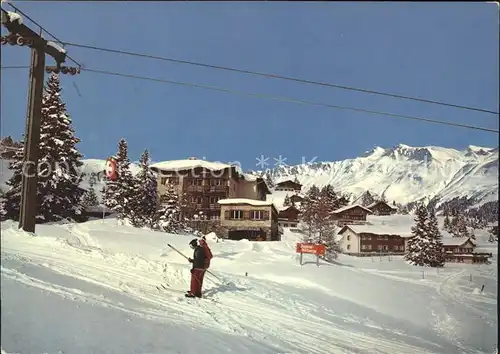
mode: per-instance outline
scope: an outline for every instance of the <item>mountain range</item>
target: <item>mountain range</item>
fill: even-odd
[[[498,148],[492,148],[469,146],[464,151],[436,146],[416,147],[400,144],[391,148],[376,147],[359,157],[340,161],[305,164],[290,166],[280,166],[262,171],[252,171],[251,173],[265,176],[274,184],[286,179],[297,179],[303,186],[303,191],[314,185],[320,187],[330,184],[338,191],[351,195],[351,201],[356,199],[368,190],[372,194],[403,205],[419,201],[436,201],[437,205],[455,198],[465,197],[478,206],[486,202],[498,201]]]
[[[375,147],[360,157],[338,161],[311,163],[288,166],[280,166],[262,171],[249,171],[250,174],[265,176],[273,185],[285,179],[298,179],[305,191],[313,185],[320,187],[330,184],[338,191],[350,195],[352,202],[368,191],[374,196],[383,197],[390,202],[395,202],[402,205],[423,200],[434,201],[437,205],[458,198],[467,198],[471,205],[478,206],[487,202],[498,201],[498,148],[489,148],[469,145],[465,150],[460,150],[435,146],[416,147],[400,144],[390,148]],[[88,188],[88,175],[93,172],[98,173],[104,169],[105,160],[97,159],[86,159],[82,169],[87,175],[82,183],[82,187]],[[0,189],[6,191],[5,181],[11,176],[7,167],[8,157],[4,156],[0,168]],[[98,194],[103,185],[100,180],[95,187]],[[133,174],[138,170],[138,165],[131,164]]]

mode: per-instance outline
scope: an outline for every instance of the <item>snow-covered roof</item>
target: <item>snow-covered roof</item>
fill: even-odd
[[[383,203],[390,207],[392,209],[397,209],[393,207],[387,203],[383,201],[376,201],[366,206],[369,210],[370,209],[381,203]]]
[[[284,211],[290,208],[294,208],[294,209],[298,210],[297,206],[293,205],[288,205],[290,206],[281,206],[278,208],[276,209],[281,212],[282,211]]]
[[[396,235],[405,238],[411,237],[411,228],[407,227],[403,225],[376,225],[364,224],[362,225],[345,225],[339,232],[339,234],[344,232],[348,228],[357,234],[364,233],[368,233],[376,235]]]
[[[225,163],[217,162],[212,162],[204,160],[196,159],[185,159],[183,160],[177,160],[165,161],[152,164],[149,168],[164,171],[179,171],[192,169],[199,168],[203,168],[214,171],[217,171],[233,167],[234,166]]]
[[[226,199],[222,199],[217,202],[220,204],[225,204],[223,205],[234,204],[247,204],[255,206],[274,206],[274,203],[270,201],[266,201],[258,200],[243,198],[228,198]]]
[[[371,210],[366,208],[361,205],[357,204],[352,204],[354,205],[350,205],[343,207],[342,207],[332,212],[335,214],[340,213],[354,208],[357,207],[361,208],[371,214],[372,212]]]
[[[275,185],[278,185],[286,182],[290,182],[294,184],[301,185],[302,185],[301,183],[294,179],[287,177],[288,178],[278,179],[275,183]]]
[[[443,245],[446,246],[460,246],[464,244],[468,241],[470,241],[473,245],[477,245],[476,244],[473,240],[468,237],[443,237],[442,240]]]

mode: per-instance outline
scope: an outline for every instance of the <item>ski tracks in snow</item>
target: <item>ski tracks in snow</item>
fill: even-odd
[[[217,286],[206,289],[217,302],[194,299],[179,298],[182,287],[188,288],[189,266],[171,265],[165,267],[162,261],[149,260],[133,255],[116,254],[104,250],[83,230],[77,225],[68,228],[72,234],[55,242],[51,239],[39,240],[18,238],[14,246],[7,242],[2,244],[2,258],[11,259],[44,267],[52,271],[128,296],[140,305],[125,305],[111,294],[107,296],[47,282],[14,269],[2,268],[2,276],[77,301],[89,302],[96,305],[110,307],[129,314],[160,322],[177,321],[197,327],[217,328],[222,331],[246,336],[265,343],[272,343],[281,350],[311,354],[334,353],[365,353],[422,352],[422,348],[411,345],[401,340],[370,336],[360,330],[354,330],[344,325],[350,320],[334,323],[315,315],[311,304],[305,299],[292,299],[287,292],[268,281],[232,277],[232,282],[237,285],[234,291],[217,290]],[[158,291],[155,286],[165,282],[179,290]],[[440,292],[447,294],[443,287]]]

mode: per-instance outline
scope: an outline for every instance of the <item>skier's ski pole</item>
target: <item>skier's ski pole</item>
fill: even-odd
[[[189,257],[188,257],[181,252],[173,246],[171,244],[167,244],[167,245],[182,256],[188,260],[189,260]],[[206,268],[206,272],[210,274],[222,283],[224,284],[225,282],[217,276],[207,269]]]

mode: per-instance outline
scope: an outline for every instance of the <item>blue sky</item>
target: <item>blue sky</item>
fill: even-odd
[[[417,97],[499,111],[499,29],[498,6],[486,3],[351,3],[229,2],[207,3],[177,2],[134,2],[19,2],[15,4],[63,41],[131,51],[290,76]],[[279,155],[288,158],[284,163],[295,164],[303,160],[329,161],[355,157],[376,146],[389,147],[402,143],[413,146],[436,145],[463,149],[470,145],[498,147],[498,134],[347,111],[308,106],[187,87],[82,72],[79,76],[62,76],[63,96],[81,142],[80,149],[87,158],[104,158],[116,152],[118,140],[123,136],[128,141],[131,159],[136,160],[144,149],[149,149],[155,161],[195,156],[218,161],[239,161],[245,170],[256,168],[256,158],[262,155],[270,157],[270,168]],[[498,116],[434,105],[165,62],[68,47],[68,54],[89,68],[114,71],[295,98],[366,109],[426,117],[498,129]],[[1,135],[21,136],[25,123],[28,69],[1,70]],[[2,50],[2,65],[29,65],[30,55],[28,48],[4,46]]]

